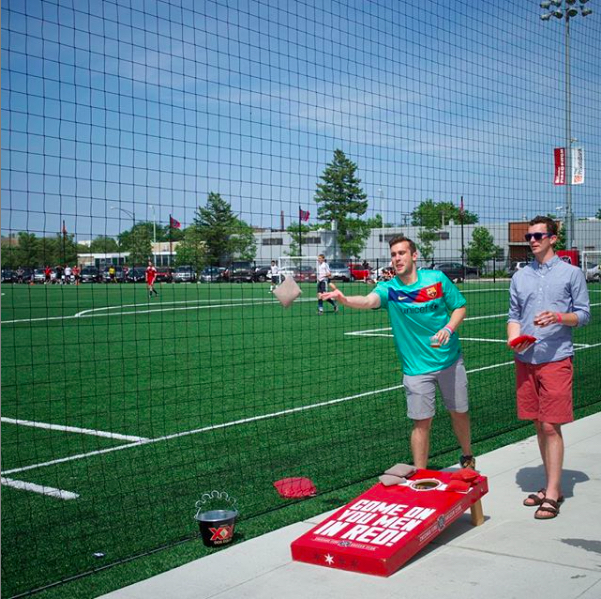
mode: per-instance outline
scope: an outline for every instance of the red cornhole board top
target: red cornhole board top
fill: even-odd
[[[480,475],[467,492],[446,491],[446,486],[451,480],[451,472],[436,471],[420,469],[410,478],[407,485],[396,485],[387,487],[380,483],[375,485],[296,540],[291,544],[292,556],[294,560],[332,568],[383,576],[390,576],[488,492],[487,478]],[[433,479],[441,483],[436,489],[418,490],[413,487],[417,480]]]

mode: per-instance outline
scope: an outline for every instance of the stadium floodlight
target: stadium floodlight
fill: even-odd
[[[585,17],[592,13],[592,9],[580,7],[580,12],[576,6],[576,0],[564,0],[543,0],[539,5],[544,9],[555,7],[548,12],[540,16],[541,20],[549,21],[553,15],[560,20],[564,18],[565,26],[565,116],[566,133],[565,150],[566,160],[565,169],[568,174],[566,178],[565,226],[566,232],[566,248],[572,248],[574,244],[573,233],[572,190],[572,172],[571,161],[572,145],[575,140],[572,136],[571,129],[571,87],[570,64],[570,21],[579,15]],[[590,0],[579,0],[582,6]]]

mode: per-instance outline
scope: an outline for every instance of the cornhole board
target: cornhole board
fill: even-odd
[[[480,476],[466,492],[445,491],[453,473],[420,469],[403,485],[386,486],[378,483],[293,542],[291,548],[293,560],[332,568],[388,577],[395,572],[471,507],[473,525],[479,525],[484,521],[480,499],[489,491],[486,476]],[[426,480],[439,481],[438,487],[419,491],[416,486],[427,486]]]

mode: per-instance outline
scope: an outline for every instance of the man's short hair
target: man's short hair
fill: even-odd
[[[558,225],[556,221],[549,217],[539,215],[529,221],[528,225],[533,226],[539,224],[545,224],[546,228],[548,234],[556,236],[558,235]]]
[[[324,258],[325,261],[325,255],[323,254],[319,254],[318,257]]]
[[[389,245],[390,249],[392,246],[402,242],[406,242],[409,244],[410,250],[412,254],[417,252],[417,247],[414,241],[407,237],[403,235],[398,235],[389,240]]]

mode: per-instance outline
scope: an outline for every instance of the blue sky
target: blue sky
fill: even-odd
[[[219,192],[246,221],[256,226],[279,227],[281,210],[287,224],[296,219],[299,205],[317,216],[313,196],[320,175],[338,147],[355,163],[370,201],[369,215],[384,209],[387,222],[399,222],[425,198],[457,202],[463,194],[466,208],[479,214],[482,221],[502,221],[554,211],[565,203],[565,187],[553,187],[553,147],[565,145],[564,21],[541,22],[538,1],[403,1],[189,1],[5,0],[2,7],[2,234],[26,229],[43,235],[59,232],[62,222],[81,239],[128,229],[134,217],[167,223],[169,213],[187,226],[210,191]],[[600,207],[600,73],[601,7],[592,2],[593,15],[571,21],[572,77],[572,134],[585,149],[586,183],[572,188],[575,216],[593,216]]]

